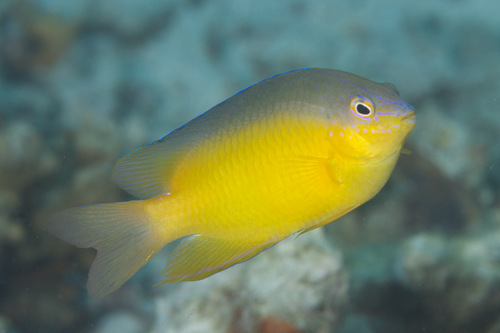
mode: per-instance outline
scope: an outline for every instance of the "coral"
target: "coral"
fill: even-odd
[[[202,281],[180,285],[157,300],[157,319],[154,329],[158,332],[221,332],[229,330],[235,332],[258,332],[273,326],[287,328],[295,327],[311,332],[330,332],[338,325],[346,303],[347,283],[347,276],[342,264],[340,253],[333,249],[326,243],[321,230],[315,230],[295,240],[289,238],[243,265],[238,265],[222,273]]]
[[[410,332],[499,332],[498,229],[500,225],[500,188],[499,97],[500,86],[498,1],[455,1],[451,11],[449,1],[291,1],[191,1],[0,0],[0,330],[26,332],[108,331],[119,325],[159,332],[256,332],[281,328],[309,332]],[[245,263],[204,281],[151,288],[163,269],[162,257],[155,260],[115,294],[101,301],[88,299],[84,283],[94,251],[73,248],[47,234],[42,227],[48,215],[62,208],[92,203],[125,200],[131,198],[109,180],[112,166],[122,154],[159,138],[234,93],[263,78],[284,71],[308,66],[329,67],[350,71],[372,79],[394,83],[417,110],[418,123],[408,142],[409,155],[404,155],[385,189],[372,201],[324,229],[326,241],[317,234],[287,241]]]
[[[20,2],[10,5],[0,17],[0,21],[4,29],[0,29],[0,43],[10,46],[1,48],[0,53],[0,57],[3,61],[4,69],[12,75],[25,75],[38,68],[48,67],[54,64],[65,52],[78,31],[79,27],[72,21],[67,21],[56,16],[46,15],[38,15],[29,3],[25,2]]]
[[[500,263],[499,259],[500,247],[500,232],[481,234],[468,238],[462,238],[458,237],[450,239],[433,235],[420,234],[409,239],[404,243],[398,265],[399,277],[401,282],[414,292],[420,294],[438,326],[444,332],[475,331],[483,331],[498,324],[497,317],[491,310],[500,307]]]
[[[296,328],[288,323],[273,317],[268,316],[261,319],[261,321],[255,333],[301,333],[301,331]]]

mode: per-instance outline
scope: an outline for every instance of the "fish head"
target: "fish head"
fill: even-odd
[[[336,100],[337,110],[335,121],[330,122],[329,131],[333,149],[344,156],[355,160],[359,163],[374,163],[385,160],[389,157],[399,153],[407,137],[416,124],[415,112],[412,106],[401,99],[397,90],[392,84],[384,83],[377,83],[355,76],[351,81],[345,81],[345,86],[342,90],[349,93]]]

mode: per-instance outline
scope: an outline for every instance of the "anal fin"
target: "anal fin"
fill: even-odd
[[[165,279],[160,284],[173,282],[190,281],[200,280],[226,269],[236,264],[247,260],[255,256],[261,252],[271,247],[281,239],[273,239],[261,243],[232,240],[219,239],[203,235],[194,235],[181,242],[169,259],[166,267],[164,271]]]
[[[349,207],[343,210],[336,216],[332,218],[327,219],[317,224],[305,229],[301,231],[300,232],[297,236],[298,237],[305,233],[315,229],[321,227],[334,221],[353,210],[360,206],[358,204]]]

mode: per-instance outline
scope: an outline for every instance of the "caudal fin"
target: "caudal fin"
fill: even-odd
[[[97,249],[97,255],[91,266],[87,286],[90,295],[94,297],[103,297],[118,289],[158,252],[164,244],[154,231],[154,224],[143,210],[143,205],[141,201],[130,201],[117,203],[95,205],[68,209],[54,215],[49,221],[47,228],[50,232],[68,242],[82,248],[91,247]]]

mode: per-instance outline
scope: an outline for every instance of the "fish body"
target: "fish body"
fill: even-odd
[[[404,141],[415,125],[415,116],[412,107],[402,100],[393,85],[376,83],[352,74],[336,70],[314,68],[287,72],[262,81],[238,93],[159,140],[130,153],[118,161],[113,171],[113,179],[124,189],[141,200],[74,208],[57,213],[49,222],[48,229],[61,238],[80,247],[97,248],[97,256],[91,267],[88,286],[91,296],[102,297],[116,290],[165,245],[177,239],[185,237],[169,259],[164,272],[164,282],[193,281],[205,278],[254,256],[292,234],[311,230],[333,221],[372,198],[385,184],[394,168]]]

